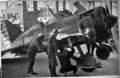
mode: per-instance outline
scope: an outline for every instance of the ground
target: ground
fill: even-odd
[[[27,55],[22,56],[21,58],[7,59],[2,59],[2,77],[5,78],[10,78],[11,76],[11,78],[15,77],[13,78],[17,77],[21,78],[22,77],[50,77],[50,73],[48,67],[48,61],[46,53],[40,53],[38,54],[37,54],[35,63],[34,67],[34,71],[38,73],[38,75],[32,75],[28,73],[27,74],[28,59]],[[110,57],[106,60],[101,60],[99,59],[95,56],[94,56],[97,61],[101,61],[102,65],[102,68],[98,68],[94,71],[91,73],[89,73],[82,71],[79,67],[77,73],[78,76],[76,77],[81,77],[88,76],[86,77],[93,76],[106,76],[119,75],[119,54],[116,54],[118,53],[114,51],[113,53],[112,51]],[[57,73],[59,77],[63,77],[63,74],[59,73],[60,65],[59,61],[57,58],[58,65],[56,71],[57,69]],[[86,52],[86,48],[84,44],[82,47],[82,48],[84,52]],[[72,72],[69,72],[68,75],[68,77],[73,77]],[[76,62],[73,60],[71,60],[71,63],[74,65],[76,65]],[[77,49],[75,55],[78,56],[80,55],[78,54]]]

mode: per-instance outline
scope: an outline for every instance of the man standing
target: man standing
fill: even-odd
[[[30,73],[34,75],[36,75],[38,74],[33,71],[33,67],[35,59],[36,54],[38,51],[42,51],[44,49],[44,45],[42,43],[43,38],[44,40],[44,35],[40,33],[37,37],[32,40],[30,44],[27,52],[28,52],[29,62],[28,69],[28,73]]]
[[[80,31],[81,29],[81,33],[86,34],[89,40],[89,41],[90,42],[86,43],[88,51],[88,54],[90,54],[90,44],[92,47],[92,49],[91,53],[92,51],[91,55],[93,55],[94,46],[91,45],[94,45],[95,44],[96,38],[96,31],[94,27],[96,24],[96,22],[95,22],[93,13],[92,13],[88,16],[83,17],[80,21],[79,25],[78,29],[79,28]]]
[[[51,75],[51,77],[53,77],[57,76],[56,71],[57,62],[56,59],[56,54],[58,53],[57,50],[57,46],[56,37],[58,33],[58,30],[57,29],[53,29],[53,30],[49,37],[48,44],[48,58],[49,64],[49,68]]]

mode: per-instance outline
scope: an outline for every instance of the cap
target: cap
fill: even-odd
[[[57,29],[53,29],[53,33],[59,33]]]
[[[37,35],[39,36],[36,36],[43,39],[44,37],[45,36],[41,33]]]

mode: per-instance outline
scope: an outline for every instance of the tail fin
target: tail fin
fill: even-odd
[[[7,20],[5,20],[3,25],[2,26],[2,32],[7,39],[8,40],[12,41],[11,42],[11,43],[18,37],[19,37],[22,32],[18,27],[12,24],[12,23]]]

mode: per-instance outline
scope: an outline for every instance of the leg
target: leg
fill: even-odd
[[[52,67],[50,61],[49,63],[49,68],[51,76],[52,78],[53,76],[53,72]]]
[[[28,73],[30,73],[34,75],[37,75],[37,73],[33,72],[33,67],[35,60],[35,54],[36,56],[35,52],[30,52],[28,53],[29,57],[29,62],[28,69]]]
[[[62,66],[60,69],[60,73],[64,73],[64,76],[67,76],[67,67],[63,68]]]
[[[28,69],[28,73],[32,72],[33,67],[34,63],[34,58],[31,51],[28,52],[29,62]]]
[[[67,72],[66,73],[65,71],[64,76],[67,76]]]
[[[87,54],[90,54],[91,42],[90,38],[87,36],[88,38],[86,42],[87,50]]]
[[[54,65],[53,69],[53,73],[55,77],[57,76],[56,71],[56,67]]]
[[[87,50],[88,50],[87,54],[90,54],[90,47],[91,45],[90,44],[86,44],[87,46]]]
[[[74,76],[75,75],[77,71],[77,67],[72,65],[70,65],[70,66],[62,68],[62,73],[69,72],[69,71],[73,71]]]
[[[80,46],[77,46],[77,48],[81,56],[84,56],[84,54]]]
[[[71,58],[72,59],[76,61],[78,61],[78,58],[76,56],[72,55]]]
[[[91,52],[92,57],[94,53],[94,48],[97,47],[96,42],[96,33],[94,33],[95,31],[92,33],[91,34],[91,47],[92,45]]]
[[[93,42],[91,46],[92,46],[91,53],[92,57],[94,53],[95,44]]]
[[[77,68],[76,66],[72,66],[74,76],[75,74],[76,76]]]

